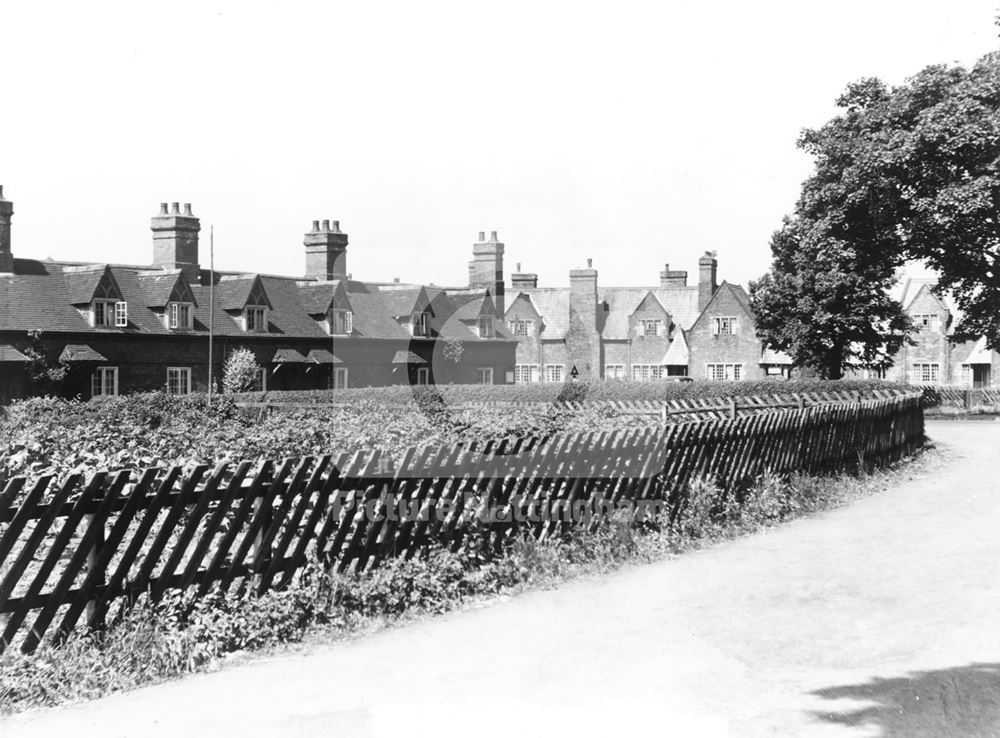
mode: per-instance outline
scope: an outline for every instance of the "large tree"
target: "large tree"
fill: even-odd
[[[772,240],[773,264],[770,273],[750,290],[765,342],[790,352],[797,364],[813,366],[825,376],[836,376],[847,362],[863,366],[884,366],[883,357],[900,346],[906,319],[885,299],[895,270],[909,260],[918,260],[938,271],[940,290],[951,292],[965,315],[958,330],[969,335],[986,335],[992,348],[1000,346],[1000,54],[989,54],[972,68],[932,66],[892,90],[875,78],[851,84],[837,103],[844,112],[819,129],[805,131],[798,144],[817,161],[813,175],[805,182],[794,214]],[[831,308],[845,312],[832,317]]]

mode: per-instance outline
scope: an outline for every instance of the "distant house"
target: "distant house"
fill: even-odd
[[[914,345],[904,345],[894,358],[894,365],[884,373],[886,379],[916,384],[949,385],[971,388],[995,386],[1000,380],[1000,354],[987,348],[984,337],[970,338],[956,335],[955,329],[961,318],[959,308],[948,297],[936,293],[936,280],[911,278],[903,281],[897,297],[916,326],[916,330],[911,336]]]

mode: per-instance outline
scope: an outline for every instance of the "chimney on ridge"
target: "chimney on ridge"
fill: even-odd
[[[13,273],[13,259],[11,241],[11,221],[13,213],[13,203],[5,198],[3,194],[3,186],[0,184],[0,273]]]
[[[521,264],[517,262],[517,271],[512,274],[511,281],[513,289],[532,289],[537,288],[538,282],[538,275],[535,273],[525,273],[521,271]]]
[[[312,231],[305,234],[304,241],[306,253],[306,278],[324,280],[348,276],[346,268],[346,252],[348,244],[348,235],[340,230],[339,221],[324,220],[312,222]]]
[[[174,202],[168,207],[168,203],[161,203],[160,212],[151,219],[151,227],[153,234],[153,265],[163,268],[180,268],[191,284],[200,284],[199,242],[200,220],[192,214],[190,203],[185,203],[182,213],[179,202]]]
[[[675,287],[685,287],[687,284],[687,271],[671,270],[669,264],[664,264],[664,270],[660,272],[660,285],[662,288]]]
[[[703,310],[708,304],[714,295],[718,287],[717,282],[717,265],[716,252],[706,251],[704,255],[699,259],[699,284],[698,307],[699,311]]]
[[[479,241],[473,245],[473,260],[469,262],[469,287],[475,289],[486,289],[494,301],[496,318],[502,319],[505,314],[505,301],[503,267],[504,244],[498,240],[496,231],[492,231],[489,240],[485,240],[485,232],[479,232]]]

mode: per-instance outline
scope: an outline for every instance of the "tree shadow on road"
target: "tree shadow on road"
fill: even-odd
[[[1000,736],[1000,663],[974,663],[965,666],[933,671],[914,672],[906,676],[888,679],[874,678],[868,683],[825,688],[811,693],[829,700],[849,700],[876,703],[856,709],[851,705],[847,710],[814,713],[822,721],[853,727],[872,726],[882,729],[880,735],[889,738],[916,738],[946,736]]]

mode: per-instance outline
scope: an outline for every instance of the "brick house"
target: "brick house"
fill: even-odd
[[[916,332],[911,334],[912,344],[903,346],[895,358],[893,366],[884,374],[886,379],[917,384],[938,384],[974,388],[995,386],[1000,380],[1000,355],[986,347],[985,337],[970,339],[956,335],[954,329],[960,318],[960,312],[951,299],[935,293],[936,281],[929,279],[910,279],[902,281],[897,297],[916,326]]]
[[[348,239],[336,221],[315,221],[305,237],[305,277],[290,277],[204,269],[199,260],[199,219],[192,214],[190,205],[164,204],[152,219],[152,264],[137,266],[14,258],[11,239],[12,204],[0,190],[0,403],[35,392],[28,375],[29,356],[35,351],[51,363],[70,367],[59,392],[82,397],[160,389],[181,393],[207,389],[209,378],[209,335],[213,342],[212,377],[219,380],[225,358],[236,348],[250,348],[261,368],[258,385],[270,389],[297,389],[437,382],[506,382],[513,374],[515,343],[502,324],[502,283],[477,277],[467,288],[451,291],[417,285],[384,284],[354,280],[346,270]]]
[[[718,263],[715,254],[707,253],[699,259],[698,284],[687,285],[687,272],[664,267],[658,285],[632,288],[599,288],[598,273],[589,260],[586,268],[569,271],[570,288],[538,287],[537,275],[519,271],[511,276],[510,305],[505,316],[508,328],[518,342],[515,375],[516,382],[563,381],[573,375],[586,378],[652,380],[675,376],[729,380],[789,376],[790,358],[778,352],[766,351],[756,336],[748,296],[742,287],[717,282]]]

